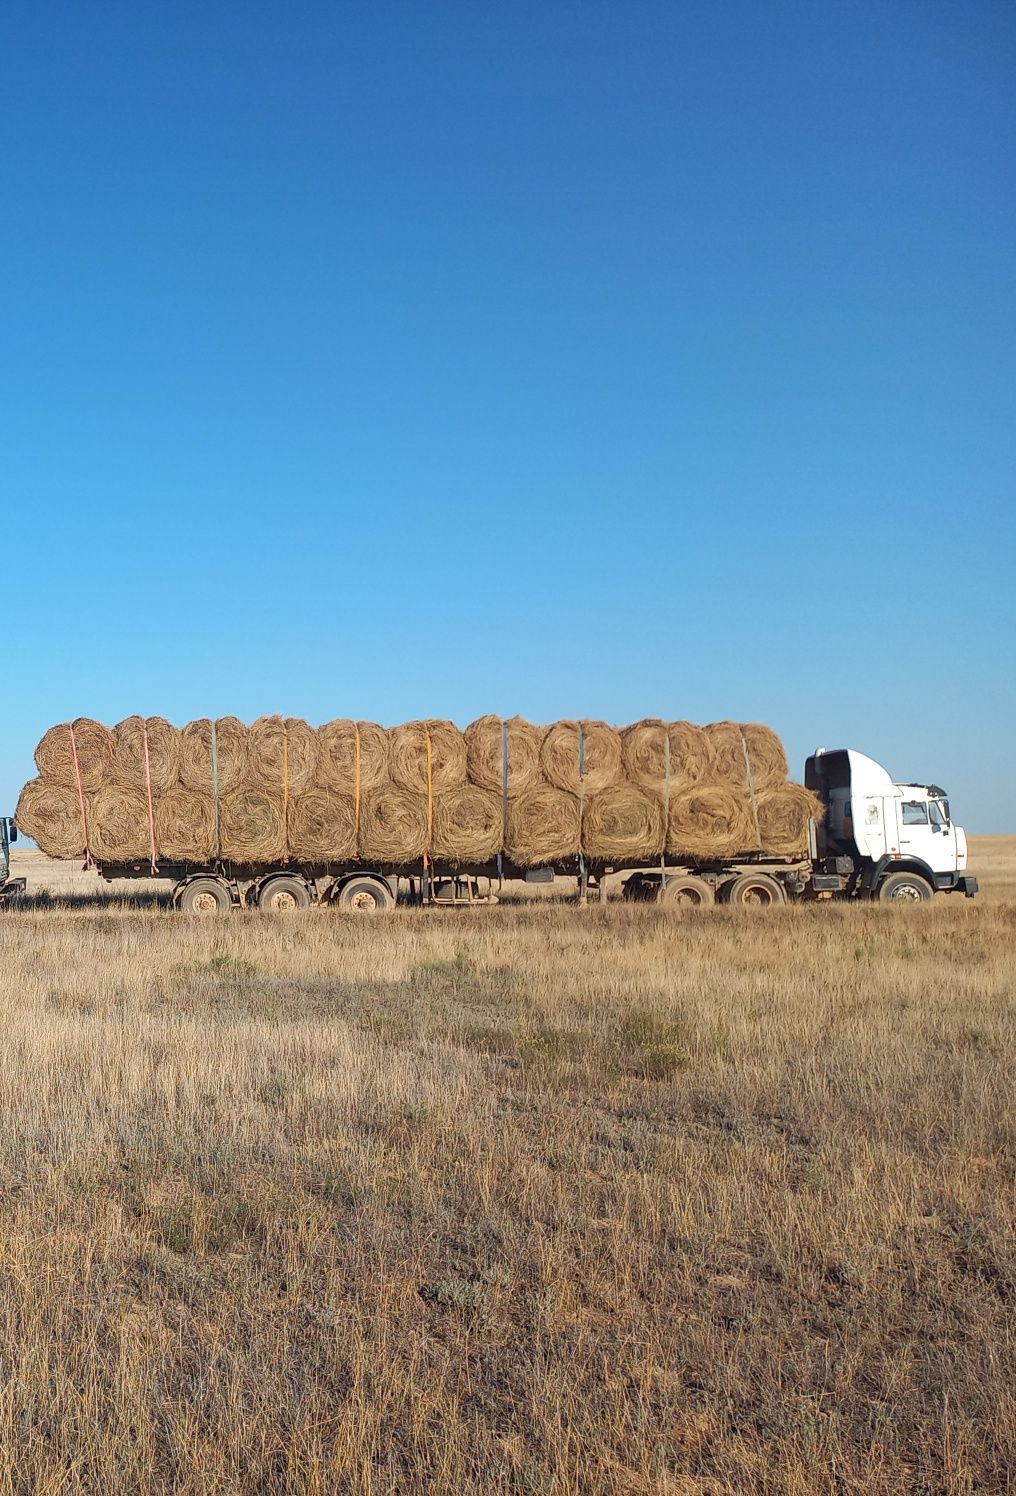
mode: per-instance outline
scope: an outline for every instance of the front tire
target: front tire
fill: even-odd
[[[877,901],[898,904],[914,904],[931,902],[933,895],[933,889],[926,879],[919,874],[907,871],[899,871],[888,874],[878,886],[876,895]]]

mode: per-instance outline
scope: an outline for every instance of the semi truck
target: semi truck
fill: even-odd
[[[440,868],[427,858],[411,868],[364,862],[309,864],[294,861],[275,867],[247,867],[217,860],[204,865],[160,863],[159,876],[173,882],[173,905],[186,912],[210,916],[243,907],[279,912],[326,904],[357,913],[377,913],[404,903],[430,906],[496,903],[499,884],[505,877],[546,884],[563,875],[577,880],[579,902],[595,897],[604,902],[620,877],[622,896],[675,908],[715,904],[769,906],[805,900],[872,900],[896,904],[929,902],[938,893],[977,894],[977,879],[967,873],[967,844],[964,830],[954,823],[946,791],[934,784],[895,782],[881,764],[853,749],[817,750],[805,763],[805,783],[820,799],[825,814],[810,823],[808,854],[782,858],[760,851],[729,858],[664,860],[624,867],[577,858],[543,868],[517,869],[504,859],[471,867]],[[17,835],[12,821],[0,821],[0,902],[8,902],[24,891],[24,879],[9,879],[9,843]],[[105,880],[152,877],[149,861],[97,866]]]

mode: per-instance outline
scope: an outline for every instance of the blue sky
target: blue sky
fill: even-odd
[[[858,746],[902,777],[943,782],[970,829],[1016,832],[1014,665],[1016,556],[1016,8],[1007,3],[593,3],[193,3],[23,3],[4,9],[0,405],[6,630],[0,808],[11,809],[43,729],[72,715],[293,713],[311,718],[503,714],[762,718],[783,733],[795,765],[817,744]]]

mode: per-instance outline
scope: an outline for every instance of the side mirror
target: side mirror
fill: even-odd
[[[19,833],[16,824],[12,821],[8,822],[9,838],[9,843],[12,844],[17,842]]]

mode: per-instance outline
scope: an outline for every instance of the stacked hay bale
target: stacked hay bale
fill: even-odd
[[[489,865],[500,855],[516,868],[588,862],[621,866],[657,861],[699,861],[762,851],[786,857],[805,851],[808,820],[821,809],[809,791],[788,782],[785,752],[773,730],[758,724],[641,721],[620,730],[603,722],[565,720],[540,728],[520,718],[481,717],[463,732],[447,720],[427,719],[389,728],[340,718],[314,729],[301,719],[268,716],[248,727],[234,718],[200,719],[179,730],[163,719],[134,716],[111,729],[85,718],[48,730],[35,753],[40,776],[22,791],[17,822],[50,856],[89,856],[105,864],[224,862],[255,867],[355,862],[417,867],[426,856],[445,867]]]

